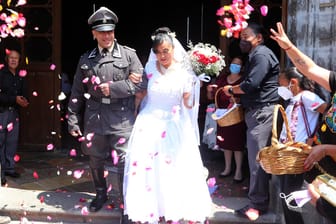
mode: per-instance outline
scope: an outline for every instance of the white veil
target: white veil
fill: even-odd
[[[195,133],[198,144],[200,144],[200,138],[198,122],[199,103],[200,99],[200,81],[198,77],[196,75],[192,68],[189,56],[187,52],[179,41],[174,37],[171,38],[173,38],[174,50],[174,59],[178,62],[182,64],[183,66],[193,78],[192,83],[193,81],[193,87],[191,91],[191,98],[194,104],[191,110],[184,107],[181,107],[185,110],[184,112],[188,113]],[[157,60],[156,56],[152,49],[151,48],[147,63],[152,63]]]

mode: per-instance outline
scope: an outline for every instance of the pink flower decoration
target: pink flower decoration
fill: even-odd
[[[260,8],[260,13],[261,11],[262,16],[266,16],[268,12],[268,7],[266,5],[262,5]]]

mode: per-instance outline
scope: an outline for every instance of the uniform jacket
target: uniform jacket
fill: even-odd
[[[132,83],[128,78],[129,74],[133,72],[139,73],[143,73],[143,67],[134,50],[125,46],[120,45],[115,41],[111,56],[102,57],[97,47],[81,56],[75,74],[70,98],[68,106],[69,118],[68,116],[69,131],[74,130],[81,130],[82,124],[84,129],[84,133],[94,133],[103,135],[129,133],[135,121],[135,93],[142,90],[146,89],[147,85],[147,79],[144,75],[141,83],[137,84]],[[102,94],[98,85],[109,81],[110,91],[110,96],[107,97]]]

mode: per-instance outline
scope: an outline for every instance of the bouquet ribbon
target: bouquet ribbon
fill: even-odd
[[[211,78],[210,76],[205,74],[206,73],[203,73],[199,75],[198,78],[200,81],[209,82],[210,82]]]

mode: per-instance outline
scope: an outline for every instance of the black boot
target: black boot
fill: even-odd
[[[96,212],[102,208],[104,204],[108,199],[107,194],[106,180],[104,177],[104,169],[102,168],[98,168],[100,169],[92,169],[92,175],[96,191],[96,197],[91,203],[89,208],[91,212]]]
[[[96,188],[96,197],[90,204],[90,211],[92,212],[96,212],[100,210],[108,199],[107,195],[107,191],[105,187],[105,189]]]

